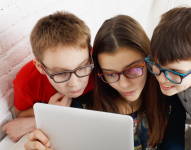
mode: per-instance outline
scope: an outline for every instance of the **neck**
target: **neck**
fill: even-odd
[[[139,97],[136,101],[130,102],[126,101],[128,102],[121,102],[121,100],[118,104],[119,112],[122,114],[130,114],[136,112],[141,107],[142,101],[141,97]]]
[[[140,96],[136,101],[132,102],[131,103],[131,104],[133,108],[133,112],[137,111],[137,109],[138,111],[142,104],[142,98]]]

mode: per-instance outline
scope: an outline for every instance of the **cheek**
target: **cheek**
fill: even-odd
[[[183,79],[181,84],[177,84],[176,87],[177,90],[181,90],[182,91],[188,89],[191,85],[191,76],[187,76],[189,77],[186,77]]]
[[[50,83],[56,91],[63,93],[64,93],[63,90],[64,89],[66,88],[64,88],[66,85],[66,83],[56,83],[51,79],[48,77],[47,77]]]
[[[63,94],[65,94],[66,90],[66,83],[52,83],[52,85],[56,90],[57,91]]]
[[[89,80],[89,76],[85,76],[87,77],[79,78],[79,87],[84,88],[88,85]]]
[[[139,78],[137,78],[137,81],[135,78],[136,83],[135,84],[141,87],[139,88],[142,88],[142,90],[145,85],[147,77],[147,71],[145,71],[143,75]]]
[[[87,84],[89,80],[89,76],[87,76],[82,78],[81,78],[83,83],[86,83]]]
[[[155,75],[156,78],[159,82],[158,78],[158,77],[159,76]]]
[[[146,67],[144,67],[143,74],[140,78],[138,78],[140,83],[144,84],[144,86],[147,78],[147,75],[148,71]]]

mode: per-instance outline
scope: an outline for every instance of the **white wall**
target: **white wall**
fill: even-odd
[[[86,22],[86,24],[90,27],[92,35],[92,44],[97,31],[103,22],[105,20],[118,14],[124,14],[129,15],[136,19],[142,25],[149,37],[152,35],[152,31],[156,25],[160,15],[167,10],[168,0],[0,0],[0,128],[7,122],[13,118],[10,111],[13,105],[13,86],[12,82],[18,72],[22,66],[32,59],[33,57],[29,40],[30,33],[37,20],[44,16],[60,10],[65,10],[73,13],[79,17]],[[0,139],[4,134],[0,129]]]
[[[187,6],[191,7],[191,0],[155,0],[154,4],[153,2],[153,7],[151,9],[148,19],[145,31],[146,31],[149,38],[151,38],[154,28],[156,27],[160,20],[160,16],[167,11],[175,7],[183,6]]]

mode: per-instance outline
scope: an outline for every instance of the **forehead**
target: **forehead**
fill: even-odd
[[[101,68],[114,70],[119,71],[121,71],[125,67],[130,64],[136,61],[138,61],[142,62],[144,59],[144,55],[139,51],[135,49],[129,48],[121,48],[114,53],[102,53],[98,55],[98,60]]]
[[[43,62],[46,66],[47,67],[51,69],[56,68],[63,68],[68,70],[72,70],[77,68],[79,64],[86,60],[87,59],[89,59],[89,53],[88,48],[85,48],[85,49],[69,46],[61,46],[63,47],[59,47],[56,49],[51,49],[47,50],[44,54],[44,57]]]
[[[163,66],[161,66],[162,68],[169,69],[183,70],[187,71],[185,70],[190,70],[191,68],[191,61],[175,61],[177,62],[172,62],[167,64]]]

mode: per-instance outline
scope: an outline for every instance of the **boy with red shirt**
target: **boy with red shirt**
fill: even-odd
[[[57,13],[41,18],[34,27],[31,33],[30,40],[35,59],[24,66],[17,75],[13,83],[14,85],[14,98],[15,112],[18,118],[7,124],[1,129],[6,132],[13,141],[17,141],[25,134],[34,130],[35,126],[33,106],[36,102],[41,102],[56,105],[77,107],[81,107],[81,103],[72,100],[92,90],[93,88],[92,77],[89,78],[93,68],[93,61],[90,53],[91,47],[90,42],[91,38],[89,29],[85,23],[73,14],[65,12],[57,12]],[[22,133],[17,131],[22,129]]]

